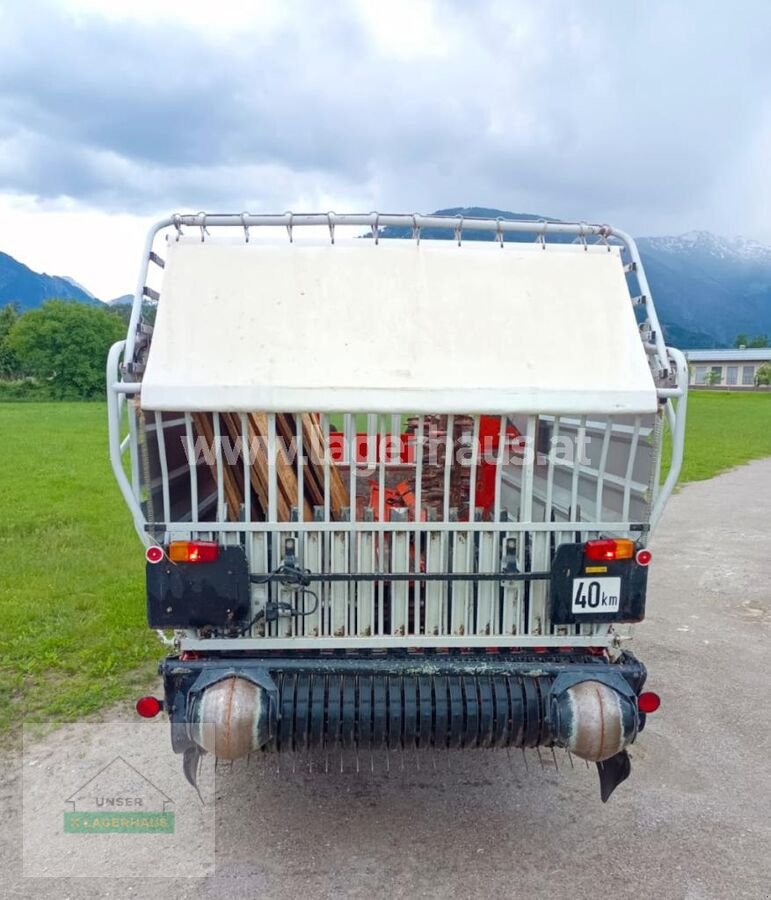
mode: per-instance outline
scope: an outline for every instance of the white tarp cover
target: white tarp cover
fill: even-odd
[[[251,242],[218,237],[169,239],[156,323],[142,387],[142,406],[151,410],[319,412],[588,413],[653,412],[657,405],[655,388],[638,332],[618,250],[602,246],[505,244],[503,248],[492,242],[423,241],[347,239],[333,244],[297,234],[294,244],[259,238],[253,232]]]

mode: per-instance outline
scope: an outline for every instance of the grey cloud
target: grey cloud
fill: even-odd
[[[766,52],[770,16],[764,3],[738,17],[723,6],[700,5],[699,15],[670,2],[618,8],[588,0],[580,5],[442,4],[443,25],[462,36],[461,47],[451,58],[397,61],[379,53],[346,5],[329,4],[320,18],[317,5],[298,6],[294,23],[268,35],[254,29],[216,40],[188,27],[157,27],[91,17],[74,21],[53,4],[14,9],[0,40],[0,191],[32,193],[42,198],[73,197],[89,205],[142,212],[177,206],[241,207],[321,195],[359,198],[360,204],[427,209],[450,203],[485,203],[559,215],[597,218],[617,213],[640,228],[655,215],[676,220],[707,206],[713,191],[731,177],[756,129],[771,67]]]

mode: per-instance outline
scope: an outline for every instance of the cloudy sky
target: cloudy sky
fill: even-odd
[[[0,248],[37,269],[74,276],[102,298],[132,290],[143,234],[151,220],[172,211],[386,210],[427,212],[445,206],[477,205],[616,224],[638,234],[677,233],[696,228],[771,241],[771,6],[764,0],[665,2],[437,0],[250,0],[0,0]]]

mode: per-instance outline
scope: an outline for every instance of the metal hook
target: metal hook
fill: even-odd
[[[181,214],[173,214],[173,224],[177,231],[176,240],[178,243],[183,233],[181,223]]]
[[[379,245],[379,222],[380,214],[376,212],[371,213],[374,217],[374,223],[372,227],[372,231],[375,245]]]
[[[334,233],[335,227],[335,214],[333,211],[329,211],[327,215],[328,221],[328,225],[330,234],[331,244],[334,245],[335,241]]]
[[[201,218],[200,231],[201,229],[201,242],[205,242],[205,236],[209,233],[206,227],[206,221],[207,215],[204,211],[200,211],[199,215]]]
[[[417,223],[417,214],[413,214],[412,217],[413,226],[412,229],[412,236],[416,241],[417,245],[420,245],[421,227]]]
[[[290,210],[285,213],[289,218],[288,224],[286,225],[287,231],[289,238],[289,242],[293,244],[293,214]]]
[[[456,217],[459,221],[454,233],[457,241],[457,245],[461,247],[462,239],[462,231],[464,218],[462,214],[458,214]]]
[[[504,245],[504,235],[502,227],[502,218],[497,216],[496,220],[497,224],[496,235],[496,239],[501,247],[502,249]]]
[[[243,212],[241,215],[241,221],[243,226],[245,237],[245,242],[249,244],[250,237],[249,230],[249,226],[246,221],[246,219],[249,214],[248,212]]]
[[[585,231],[586,223],[582,221],[579,224],[579,235],[580,241],[583,245],[585,250],[587,249],[587,243]]]

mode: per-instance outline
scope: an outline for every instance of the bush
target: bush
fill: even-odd
[[[39,308],[25,313],[12,326],[5,341],[15,356],[22,373],[47,386],[52,399],[75,400],[102,398],[105,390],[105,364],[109,347],[116,341],[125,336],[125,326],[119,317],[107,310],[72,301],[49,300]]]
[[[9,401],[42,401],[51,400],[53,397],[50,385],[45,382],[39,382],[33,379],[19,379],[17,380],[0,380],[0,402]]]

